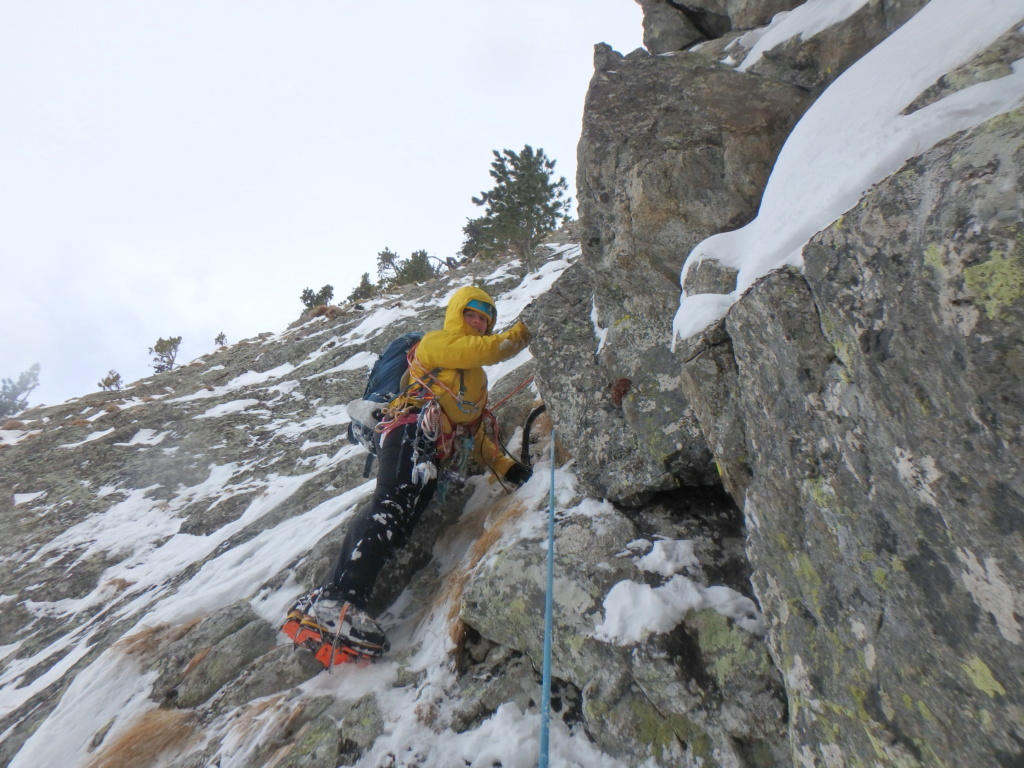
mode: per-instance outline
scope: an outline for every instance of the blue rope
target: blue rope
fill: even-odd
[[[551,694],[551,666],[553,621],[554,536],[555,510],[555,434],[552,428],[551,439],[551,479],[548,524],[547,577],[545,608],[545,624],[542,683],[540,750],[538,768],[547,768],[549,759],[550,704]]]

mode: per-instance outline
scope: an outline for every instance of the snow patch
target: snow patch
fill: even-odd
[[[644,571],[671,578],[659,587],[626,580],[614,585],[603,601],[604,618],[595,625],[594,638],[618,645],[625,645],[640,642],[651,634],[668,632],[678,625],[689,612],[710,608],[732,620],[743,629],[753,634],[763,634],[765,630],[764,620],[755,603],[737,591],[725,586],[704,587],[680,573],[687,568],[699,568],[699,562],[694,552],[694,542],[687,540],[660,540],[655,542],[648,553],[633,560]],[[633,549],[640,542],[631,542],[628,548]]]
[[[605,346],[609,329],[600,326],[598,309],[596,305],[596,294],[592,300],[592,310],[590,316],[595,337],[598,341],[598,345],[595,354],[599,354]]]
[[[158,675],[154,672],[144,675],[140,673],[137,663],[114,650],[108,650],[74,678],[55,709],[25,743],[10,764],[10,768],[68,765],[72,755],[88,755],[94,735],[125,711],[137,716],[157,707],[148,698],[151,685]],[[106,735],[109,744],[125,729],[123,725],[111,729]]]
[[[264,372],[249,371],[236,377],[224,385],[223,389],[227,390],[256,385],[270,380],[279,378],[292,372],[296,367],[289,363],[285,364]]]
[[[115,431],[115,428],[92,433],[83,440],[77,443],[65,444],[58,446],[60,448],[76,448],[99,439],[108,435]]]
[[[0,430],[0,445],[16,445],[26,438],[40,433],[43,430]]]
[[[47,494],[47,491],[43,491],[27,493],[17,493],[13,494],[13,504],[15,507],[32,502],[43,497]]]
[[[243,411],[259,403],[257,399],[243,399],[220,404],[209,409],[203,413],[196,416],[193,418],[215,418],[234,413]]]
[[[519,286],[495,298],[498,320],[495,330],[510,327],[516,320],[524,309],[539,296],[547,292],[558,278],[572,263],[570,257],[546,262],[536,272],[528,273]]]
[[[667,577],[682,573],[685,568],[694,567],[699,567],[699,562],[694,552],[694,542],[689,540],[659,540],[654,543],[649,553],[635,560],[637,566],[645,571],[658,574]]]
[[[750,50],[747,56],[737,70],[746,71],[761,59],[764,53],[795,37],[805,40],[846,19],[866,4],[868,0],[808,0],[803,4],[792,10],[776,14],[768,26],[754,30],[743,35],[736,42],[743,47]]]
[[[487,375],[492,387],[497,382],[534,358],[528,347],[518,353],[515,357],[487,368]]]
[[[170,433],[166,432],[162,433],[152,429],[139,429],[128,442],[120,443],[114,443],[115,446],[134,446],[138,445],[145,446],[159,445]]]
[[[743,228],[710,237],[697,245],[686,260],[681,275],[701,259],[712,258],[739,271],[736,291],[728,296],[682,295],[674,323],[674,338],[686,338],[724,315],[735,300],[761,276],[786,265],[803,267],[802,249],[809,239],[856,205],[869,188],[897,170],[903,163],[957,132],[971,128],[1024,102],[1024,67],[1015,64],[1011,75],[967,87],[908,115],[900,114],[919,94],[944,75],[972,58],[1024,17],[1019,0],[979,0],[969,5],[959,0],[933,0],[904,25],[848,69],[812,105],[793,130],[780,153],[765,190],[757,218]],[[807,16],[802,23],[799,8],[779,22],[808,33],[811,15],[823,24],[827,14],[851,11],[859,0],[812,0],[801,7]]]
[[[366,351],[362,351],[353,355],[340,364],[324,371],[314,374],[307,378],[313,379],[325,376],[342,371],[356,370],[360,368],[371,368],[379,357],[379,355]]]

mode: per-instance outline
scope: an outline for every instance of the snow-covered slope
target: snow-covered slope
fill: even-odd
[[[8,719],[5,739],[16,737],[34,702],[54,694],[74,670],[74,681],[56,709],[20,750],[12,765],[49,765],[84,759],[91,739],[106,725],[111,738],[154,704],[146,699],[151,678],[111,643],[165,625],[180,625],[242,599],[250,599],[258,614],[275,626],[303,588],[288,577],[273,587],[264,586],[302,557],[327,533],[344,522],[372,489],[372,479],[337,488],[344,467],[362,465],[364,451],[347,443],[345,404],[375,358],[373,352],[403,324],[435,321],[456,281],[416,300],[379,299],[353,318],[334,323],[318,320],[244,345],[246,362],[226,361],[230,350],[196,360],[189,381],[174,382],[158,395],[142,384],[88,403],[42,409],[22,416],[25,425],[0,432],[4,444],[26,449],[45,440],[59,458],[78,466],[75,497],[51,486],[45,462],[16,476],[8,517],[17,516],[25,535],[5,541],[6,594],[0,600],[24,607],[23,626],[8,636],[0,685],[0,714]],[[513,264],[482,277],[483,285],[515,286],[497,294],[502,323],[512,323],[524,305],[544,291],[579,252],[578,247],[562,247],[541,271],[520,284]],[[387,687],[394,676],[393,664],[384,663],[365,670],[348,670],[310,684],[311,696],[355,676],[362,690]],[[39,570],[41,580],[65,579],[86,563],[103,563],[102,569],[67,589],[30,583],[19,590],[17,572]],[[394,626],[398,649],[422,640],[422,631],[410,626]],[[494,382],[529,360],[528,353],[502,366]],[[445,660],[443,644],[423,650],[424,659]],[[38,539],[32,521],[60,519],[46,525],[46,540]],[[288,360],[268,368],[266,360],[284,350]],[[184,453],[190,454],[184,466],[167,466]],[[149,379],[159,391],[170,376]],[[303,354],[293,354],[299,338],[304,344]],[[234,511],[219,520],[221,510],[231,505]]]
[[[386,723],[362,755],[359,765],[410,764],[422,765],[529,766],[537,761],[539,689],[522,702],[506,701],[455,731],[450,724],[467,705],[459,690],[453,629],[459,607],[444,587],[481,560],[477,537],[458,533],[474,526],[490,528],[501,509],[516,508],[515,537],[542,529],[552,478],[564,519],[605,508],[579,493],[570,467],[552,468],[546,452],[547,437],[537,429],[535,478],[511,497],[484,476],[472,477],[468,489],[433,507],[438,524],[421,535],[441,534],[423,566],[382,615],[394,647],[388,657],[370,666],[347,665],[324,674],[273,654],[291,649],[281,633],[244,670],[217,680],[195,707],[180,706],[191,695],[180,685],[174,710],[167,707],[165,678],[168,647],[201,620],[241,611],[273,636],[291,603],[319,577],[335,534],[374,488],[361,474],[366,453],[347,442],[345,402],[359,394],[366,373],[387,340],[414,327],[436,327],[454,288],[474,279],[495,294],[501,326],[511,324],[580,254],[576,245],[549,248],[548,261],[528,275],[515,263],[484,271],[472,266],[404,295],[379,299],[334,321],[320,318],[206,356],[179,370],[137,383],[123,392],[92,395],[74,403],[29,411],[3,432],[3,480],[13,491],[4,501],[4,601],[16,622],[5,623],[0,702],[6,756],[12,766],[121,764],[141,748],[160,765],[269,765],[269,745],[292,746],[279,730],[329,699],[323,716],[341,719],[354,703],[371,697]],[[753,602],[728,587],[690,581],[700,569],[689,544],[687,560],[658,566],[673,581],[662,589],[625,579],[616,595],[628,590],[636,604],[613,597],[588,633],[612,644],[628,644],[674,627],[688,611],[712,606],[727,616],[758,618]],[[555,765],[620,766],[569,719],[557,718],[551,744]],[[489,371],[495,394],[510,390],[530,374],[529,350]],[[238,681],[263,674],[277,662],[289,668],[268,696],[240,695]],[[535,399],[528,389],[506,407],[519,418]],[[509,450],[518,451],[521,434],[508,425]],[[651,542],[631,544],[640,555]]]

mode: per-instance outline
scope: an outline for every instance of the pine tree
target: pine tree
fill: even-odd
[[[300,299],[307,309],[311,309],[317,306],[325,305],[329,304],[333,297],[333,287],[329,284],[323,286],[318,293],[314,293],[311,288],[305,288],[300,295]]]
[[[378,284],[381,288],[385,289],[391,285],[397,276],[398,272],[399,255],[388,248],[386,248],[378,253],[377,261]]]
[[[425,250],[417,250],[406,260],[399,263],[395,283],[399,285],[405,285],[427,281],[437,277],[440,271],[429,262],[431,258]]]
[[[425,250],[415,251],[409,258],[405,259],[386,248],[378,254],[378,272],[379,280],[378,285],[381,290],[385,290],[404,285],[426,281],[437,277],[441,271],[441,267],[434,267],[430,262],[432,258],[442,264],[438,258],[429,256]]]
[[[39,386],[39,374],[41,369],[40,364],[36,363],[27,370],[21,373],[16,380],[4,378],[0,384],[0,418],[15,414],[27,408],[29,394]]]
[[[554,230],[562,219],[566,218],[570,200],[564,197],[568,185],[564,177],[552,181],[555,161],[547,157],[542,149],[535,150],[527,144],[519,153],[506,149],[501,152],[494,150],[490,174],[496,183],[494,188],[472,199],[474,204],[485,207],[485,214],[479,222],[484,237],[506,247],[526,262],[528,268],[532,268],[532,254],[539,238]]]
[[[156,344],[148,350],[154,360],[152,364],[155,373],[160,373],[172,370],[175,366],[175,359],[178,352],[182,337],[170,337],[167,339],[159,338]]]
[[[369,272],[363,274],[360,282],[347,298],[348,302],[358,302],[372,298],[376,292],[376,286],[370,281]]]
[[[473,219],[467,219],[467,223],[462,230],[465,237],[459,254],[471,260],[478,258],[488,259],[497,256],[501,250],[501,246],[495,239],[491,232],[486,216]]]
[[[122,386],[122,377],[116,370],[111,369],[105,378],[101,379],[97,384],[103,391],[120,390]]]

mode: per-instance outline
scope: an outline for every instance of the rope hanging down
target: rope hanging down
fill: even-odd
[[[553,630],[553,594],[554,548],[555,498],[555,433],[552,427],[551,436],[551,480],[549,506],[548,526],[547,577],[545,608],[545,625],[542,682],[540,751],[538,768],[548,768],[549,755],[550,706],[551,692],[551,661]]]

